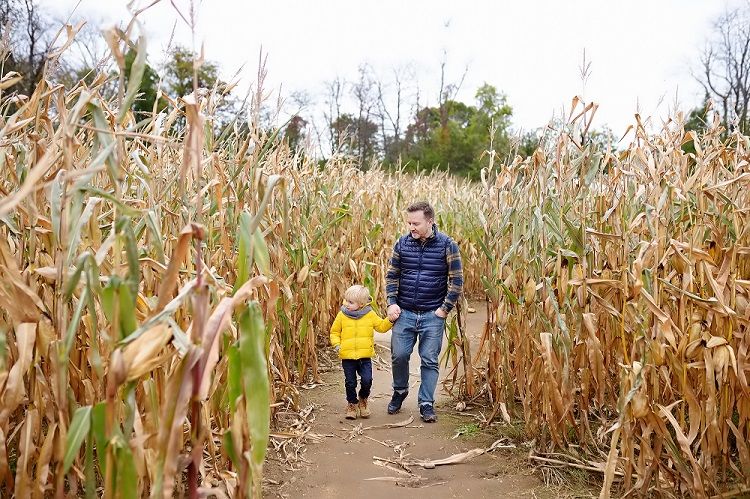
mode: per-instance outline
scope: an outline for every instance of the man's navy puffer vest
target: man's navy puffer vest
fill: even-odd
[[[446,253],[450,240],[448,236],[440,232],[433,226],[434,237],[429,238],[423,242],[413,238],[410,234],[401,237],[398,242],[398,250],[400,257],[400,269],[401,273],[399,282],[397,302],[401,308],[413,311],[420,311],[437,310],[443,303],[447,293],[448,285],[448,266],[446,258]]]

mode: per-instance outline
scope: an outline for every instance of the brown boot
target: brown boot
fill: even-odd
[[[349,403],[347,407],[345,418],[348,419],[352,420],[356,420],[358,415],[358,405],[353,403]]]
[[[368,418],[371,414],[371,412],[368,407],[368,402],[366,398],[360,398],[359,401],[358,405],[360,416],[363,418]]]

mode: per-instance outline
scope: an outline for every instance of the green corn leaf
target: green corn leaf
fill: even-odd
[[[140,35],[138,41],[136,50],[137,50],[135,59],[132,64],[128,77],[128,84],[126,93],[121,105],[117,119],[118,123],[122,124],[125,120],[127,113],[137,94],[140,88],[146,65],[147,47],[146,36]]]
[[[88,499],[93,499],[97,497],[96,492],[96,479],[94,455],[94,439],[90,432],[86,442],[85,453],[85,466],[84,470],[85,482],[85,497]]]
[[[135,299],[131,292],[129,287],[124,285],[120,284],[118,288],[119,302],[119,314],[121,329],[121,337],[123,338],[128,336],[138,328],[135,313]]]
[[[222,439],[223,447],[225,451],[229,457],[235,468],[239,468],[241,464],[240,460],[237,453],[232,436],[231,428],[224,432]]]
[[[253,259],[259,270],[262,274],[268,274],[270,271],[270,261],[269,250],[264,237],[260,229],[256,229],[253,235]]]
[[[284,182],[284,179],[281,175],[275,174],[270,176],[267,182],[261,203],[260,204],[258,211],[252,221],[250,228],[251,233],[255,232],[258,228],[267,207],[270,201],[272,194],[276,187]]]
[[[80,326],[81,317],[85,306],[87,306],[89,301],[89,292],[88,288],[84,288],[73,315],[68,325],[65,337],[63,351],[63,357],[64,365],[67,365],[67,361],[71,350],[75,341],[76,332]]]
[[[63,289],[63,294],[68,301],[72,296],[79,282],[87,260],[92,255],[88,252],[87,252],[80,255],[72,273],[65,281],[65,285]]]
[[[94,438],[96,446],[97,461],[101,469],[101,474],[102,476],[106,475],[105,464],[106,466],[106,450],[108,439],[105,428],[106,428],[106,402],[102,402],[95,405],[92,410],[91,417],[91,428]]]
[[[84,226],[88,223],[94,208],[101,200],[101,198],[95,197],[90,197],[76,224],[73,228],[72,232],[69,236],[69,244],[66,265],[70,264],[77,249],[81,238],[81,232]]]
[[[132,451],[127,443],[123,442],[118,447],[116,451],[116,497],[124,499],[134,499],[138,497],[138,475]]]
[[[63,462],[63,472],[67,474],[85,438],[89,432],[91,424],[91,405],[77,408],[74,414],[69,428],[68,429]]]
[[[97,130],[97,139],[99,143],[99,147],[103,149],[108,149],[116,142],[113,135],[107,131],[111,129],[110,124],[105,115],[100,104],[96,101],[88,103],[89,112],[91,113],[94,124]],[[108,156],[106,163],[110,177],[113,182],[119,181],[120,175],[118,171],[118,163],[115,154],[116,149],[112,147],[111,152]]]
[[[105,316],[110,323],[114,320],[115,310],[115,300],[117,297],[117,290],[119,286],[119,277],[113,275],[102,290],[101,297],[101,305]]]
[[[233,293],[237,291],[249,278],[250,271],[252,263],[251,261],[252,253],[252,240],[250,228],[251,222],[251,216],[247,211],[243,211],[240,217],[240,225],[238,231],[238,240],[237,277],[234,288]]]
[[[132,219],[129,217],[121,217],[116,224],[118,232],[124,236],[125,242],[125,248],[128,264],[128,274],[127,279],[130,289],[131,295],[134,299],[138,290],[140,279],[140,273],[139,254],[135,235],[132,224]]]
[[[232,345],[227,349],[228,365],[228,388],[226,394],[228,407],[233,415],[236,410],[237,400],[242,393],[242,366],[238,348],[236,345]]]
[[[62,199],[64,178],[64,173],[59,171],[52,183],[50,195],[50,214],[52,229],[53,240],[55,244],[60,241],[61,233],[60,231],[61,227]]]
[[[507,297],[510,302],[516,305],[520,305],[520,301],[510,290],[505,284],[504,282],[500,281],[499,284],[506,297]]]
[[[122,215],[135,217],[139,215],[141,212],[126,204],[120,199],[116,197],[111,193],[96,187],[86,185],[79,188],[83,192],[88,192],[111,202],[118,208],[118,213]]]
[[[497,286],[491,282],[488,278],[484,276],[480,276],[483,286],[485,291],[493,301],[497,301],[498,297]]]
[[[111,156],[118,142],[113,141],[108,145],[100,149],[99,151],[87,165],[84,173],[77,172],[78,176],[74,186],[75,190],[85,191],[88,186],[87,184],[91,179],[99,170],[99,166],[105,163],[108,158]]]
[[[269,380],[267,369],[267,359],[265,353],[265,330],[260,305],[254,301],[249,303],[239,320],[240,332],[240,347],[239,351],[242,367],[242,375],[247,415],[248,430],[252,443],[251,463],[254,468],[260,467],[264,460],[267,448],[269,436],[270,412]]]
[[[152,209],[147,212],[145,219],[148,227],[152,234],[153,239],[152,243],[156,254],[156,258],[159,263],[165,264],[165,259],[163,247],[163,238],[159,226],[159,222],[155,210]]]

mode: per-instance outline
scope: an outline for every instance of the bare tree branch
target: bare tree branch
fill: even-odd
[[[744,6],[724,13],[714,24],[714,37],[700,57],[702,74],[697,78],[709,97],[720,105],[722,121],[729,131],[731,124],[736,123],[742,133],[748,133],[748,107],[750,99],[750,4],[745,2]]]

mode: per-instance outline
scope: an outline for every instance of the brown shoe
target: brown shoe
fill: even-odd
[[[348,419],[352,420],[356,420],[358,415],[358,406],[357,404],[349,403],[347,407],[345,418]]]
[[[359,401],[358,406],[361,418],[369,418],[371,414],[371,412],[368,407],[368,403],[366,398],[360,398]]]

